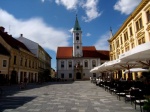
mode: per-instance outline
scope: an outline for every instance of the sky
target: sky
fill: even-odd
[[[77,14],[78,19],[82,32],[82,46],[95,46],[97,50],[109,50],[109,44],[107,40],[110,38],[110,28],[112,29],[112,33],[115,34],[127,18],[142,0],[0,0],[0,26],[4,27],[6,32],[11,35],[15,38],[18,38],[22,33],[25,38],[32,40],[42,46],[45,50],[52,58],[51,65],[53,69],[57,70],[56,63],[56,59],[57,47],[64,46],[73,46],[73,41],[72,30],[74,26],[76,17]]]

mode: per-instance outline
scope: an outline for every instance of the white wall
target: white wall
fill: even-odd
[[[38,44],[37,43],[32,41],[28,39],[23,37],[20,37],[16,39],[18,40],[26,45],[26,46],[32,53],[36,55],[37,58],[38,56]]]
[[[74,78],[74,71],[73,73],[74,69],[74,66],[78,60],[80,60],[80,61],[83,66],[83,74],[84,74],[86,75],[82,77],[85,78],[90,78],[88,77],[93,76],[92,72],[91,74],[90,71],[93,67],[92,66],[92,60],[95,60],[96,62],[96,66],[100,65],[100,61],[101,62],[99,58],[88,58],[84,59],[80,58],[80,59],[73,59],[75,60],[71,59],[57,59],[57,74],[58,78],[62,78],[61,77],[62,72],[64,75],[64,79],[68,79],[69,77],[69,73],[72,73],[72,77]],[[86,61],[88,61],[88,67],[84,67],[84,61],[88,60]],[[69,68],[68,65],[69,67],[68,62],[71,61],[72,61],[72,68]],[[61,61],[64,61],[64,68],[61,68]]]

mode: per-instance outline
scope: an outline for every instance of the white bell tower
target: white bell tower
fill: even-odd
[[[76,15],[76,19],[73,31],[73,57],[82,57],[83,56],[82,45],[82,32],[80,26],[78,22],[78,19]]]

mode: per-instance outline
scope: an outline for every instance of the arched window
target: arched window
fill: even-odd
[[[77,46],[77,49],[79,49],[79,46]]]
[[[96,67],[96,61],[94,60],[92,60],[92,67]]]
[[[61,61],[61,68],[64,68],[64,61]]]
[[[79,37],[77,35],[76,40],[79,40]]]
[[[88,67],[88,63],[87,59],[84,63],[84,66],[87,67]]]

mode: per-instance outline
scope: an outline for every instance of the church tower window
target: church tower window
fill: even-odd
[[[79,37],[77,35],[76,40],[79,40]]]

